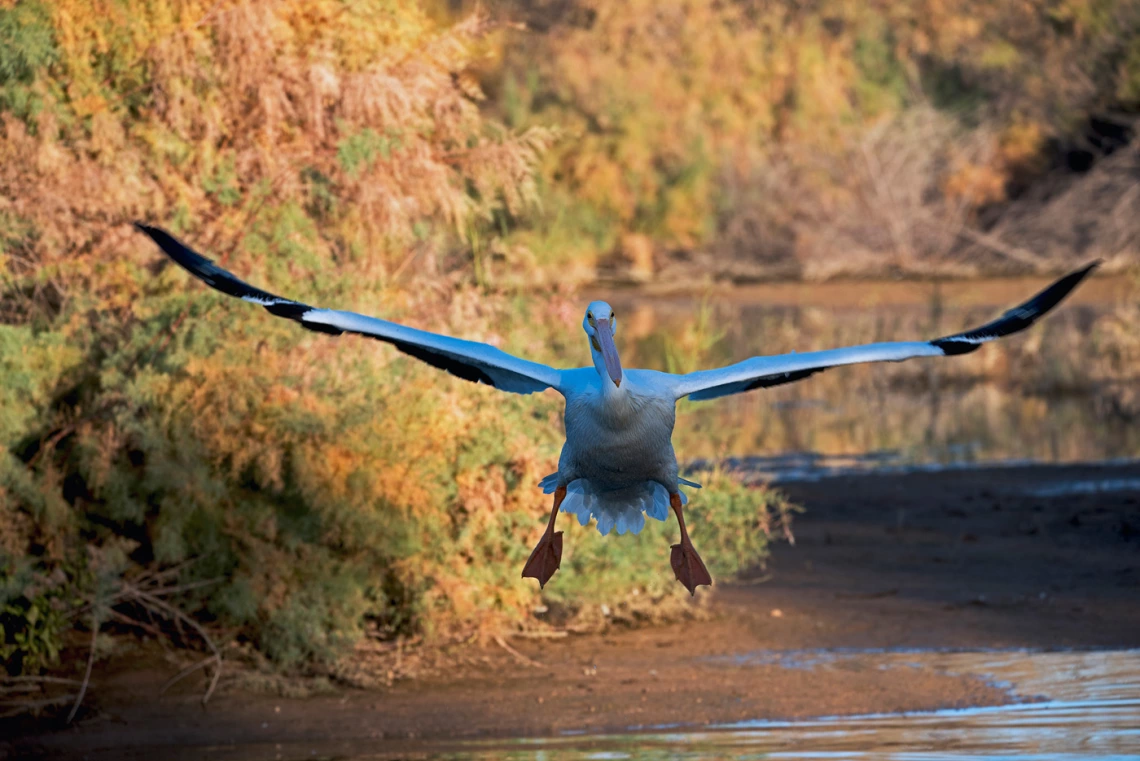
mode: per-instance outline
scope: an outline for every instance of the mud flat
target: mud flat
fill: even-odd
[[[291,759],[295,758],[497,758],[506,750],[481,751],[469,741],[501,742],[506,738],[562,738],[630,731],[694,731],[710,726],[745,728],[824,716],[876,716],[983,707],[1038,700],[1042,696],[1001,675],[1070,668],[1076,684],[1089,675],[1091,666],[1039,660],[1089,650],[1118,653],[1140,647],[1140,464],[1107,466],[1041,466],[841,476],[781,484],[808,512],[797,521],[797,545],[778,547],[767,567],[714,590],[709,621],[546,640],[510,640],[519,657],[493,645],[442,676],[396,684],[385,691],[339,690],[333,694],[294,700],[232,691],[199,706],[200,685],[189,683],[161,699],[154,697],[168,670],[117,667],[96,676],[95,708],[73,729],[29,734],[0,745],[0,757]],[[886,719],[878,719],[858,731],[882,731]],[[539,746],[511,747],[531,759]],[[1140,712],[1128,699],[1116,709]],[[655,735],[642,744],[666,742]]]

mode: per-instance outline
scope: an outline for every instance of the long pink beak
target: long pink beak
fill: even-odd
[[[608,374],[616,387],[620,387],[622,379],[622,368],[616,347],[613,341],[613,332],[610,326],[610,321],[598,319],[596,323],[597,340],[601,350],[602,358]]]

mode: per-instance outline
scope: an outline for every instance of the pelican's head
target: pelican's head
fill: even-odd
[[[615,388],[620,387],[622,379],[622,369],[614,341],[616,330],[616,318],[611,307],[605,302],[595,301],[588,306],[583,322],[583,327],[589,339],[593,359],[600,376],[611,379]]]

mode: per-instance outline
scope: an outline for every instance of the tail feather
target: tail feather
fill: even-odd
[[[539,484],[545,494],[551,494],[556,490],[559,478],[559,473],[555,472],[544,477]]]
[[[669,492],[658,482],[646,482],[618,490],[602,491],[595,489],[590,482],[584,479],[578,479],[567,484],[567,493],[560,510],[577,516],[579,522],[583,527],[594,517],[599,532],[605,536],[613,529],[620,535],[627,533],[638,534],[644,526],[646,516],[661,521],[667,520],[669,510]],[[546,494],[553,493],[559,484],[559,473],[553,473],[542,479],[540,485]],[[697,489],[701,485],[679,478],[680,483]],[[687,496],[681,491],[682,505],[687,503]]]

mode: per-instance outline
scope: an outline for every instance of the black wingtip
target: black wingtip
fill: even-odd
[[[1074,278],[1074,285],[1082,280],[1098,268],[1105,262],[1102,258],[1097,258],[1080,268],[1070,273],[1061,279],[1061,282],[1070,278]]]
[[[940,349],[947,355],[958,355],[972,352],[986,342],[1024,330],[1059,304],[1090,274],[1102,264],[1102,260],[1096,259],[1083,267],[1062,277],[1022,304],[1009,310],[999,318],[981,327],[950,336],[933,340],[931,344]]]
[[[161,228],[152,226],[140,221],[134,221],[132,224],[136,231],[143,233],[148,237],[166,253],[167,247],[163,245],[163,236],[173,238]]]
[[[1102,259],[1096,259],[1083,267],[1070,273],[1059,279],[1017,309],[1035,311],[1033,319],[1045,314],[1058,304],[1089,275],[1102,264]]]
[[[140,221],[136,221],[132,223],[134,228],[138,231],[146,235],[162,249],[166,253],[171,253],[168,249],[172,246],[179,246],[186,247],[171,234],[162,228],[150,225]]]
[[[305,305],[282,298],[250,285],[195,251],[166,230],[136,221],[134,227],[147,235],[167,256],[187,271],[213,288],[228,295],[244,299],[257,301],[267,308],[272,304],[291,305],[304,308],[298,312],[285,315],[293,319],[300,319],[300,315],[312,308]]]
[[[169,257],[177,263],[198,277],[213,285],[210,277],[217,268],[211,261],[198,254],[173,235],[164,229],[136,221],[134,225],[136,229],[145,234]]]

